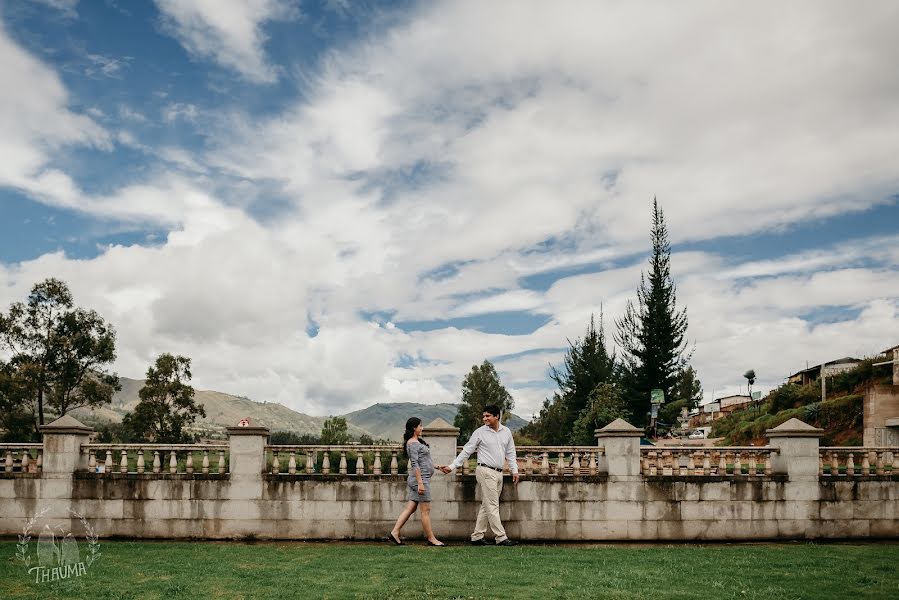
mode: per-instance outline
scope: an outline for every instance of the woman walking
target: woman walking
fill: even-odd
[[[429,545],[434,546],[446,545],[435,537],[432,529],[430,515],[431,504],[430,485],[430,479],[435,470],[432,460],[429,446],[425,440],[420,437],[423,429],[421,419],[417,417],[412,417],[407,420],[403,437],[404,445],[404,451],[410,462],[407,480],[407,504],[394,526],[387,539],[397,545],[403,545],[400,535],[402,527],[417,509],[421,506],[421,520],[423,529]]]

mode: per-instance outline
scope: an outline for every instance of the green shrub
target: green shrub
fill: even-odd
[[[786,384],[768,394],[768,401],[770,404],[770,411],[776,413],[783,410],[811,404],[820,400],[820,388],[814,384],[803,386],[796,384]]]

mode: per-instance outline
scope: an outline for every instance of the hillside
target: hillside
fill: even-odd
[[[863,394],[852,394],[829,398],[823,402],[814,402],[777,411],[770,411],[770,405],[763,405],[760,414],[751,408],[735,412],[731,415],[713,423],[711,437],[724,437],[723,445],[764,445],[766,438],[765,430],[773,428],[795,417],[813,426],[821,428],[825,431],[820,444],[824,446],[861,446],[863,435]]]
[[[415,403],[379,403],[358,411],[346,414],[347,421],[363,429],[368,430],[375,439],[401,441],[406,421],[409,417],[414,416],[420,417],[425,425],[439,417],[452,424],[459,409],[459,404],[444,403],[435,405],[427,405]],[[526,424],[525,420],[512,414],[506,424],[511,430],[516,431]]]
[[[197,422],[200,426],[206,426],[212,430],[222,430],[228,426],[235,426],[243,417],[249,417],[255,421],[268,427],[273,431],[290,431],[300,434],[319,434],[327,417],[313,416],[298,412],[277,403],[256,402],[247,398],[235,396],[221,392],[197,390],[195,394],[196,401],[206,409],[206,417]],[[80,409],[72,412],[74,416],[86,422],[121,422],[125,413],[133,410],[139,401],[138,392],[144,384],[144,380],[136,380],[121,377],[122,390],[116,393],[110,405],[97,409]],[[368,432],[348,422],[350,434],[357,437]]]
[[[199,428],[212,433],[224,433],[224,427],[236,425],[241,418],[248,417],[274,431],[286,431],[301,434],[320,434],[326,416],[313,416],[298,412],[278,403],[257,402],[247,398],[214,391],[196,390],[195,400],[206,409],[206,417],[198,421]],[[357,437],[366,433],[375,439],[401,440],[405,422],[410,416],[419,416],[426,425],[438,417],[452,423],[458,410],[458,404],[446,404],[428,405],[413,403],[383,403],[370,406],[364,409],[343,415],[347,420],[350,436]],[[110,405],[95,409],[80,409],[73,411],[72,415],[90,425],[107,422],[120,423],[127,412],[132,411],[139,401],[139,392],[145,381],[120,377],[122,389],[115,394]],[[524,426],[527,422],[513,414],[506,424],[514,431]]]

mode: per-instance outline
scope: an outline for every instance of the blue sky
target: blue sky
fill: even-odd
[[[23,299],[33,283],[53,275],[69,282],[79,304],[99,310],[118,329],[118,373],[138,378],[160,351],[192,356],[196,386],[278,402],[311,414],[341,413],[381,401],[450,402],[459,400],[461,379],[473,364],[492,359],[516,401],[516,412],[530,417],[553,390],[546,371],[602,309],[609,337],[646,264],[652,198],[657,196],[669,222],[679,303],[688,309],[693,359],[708,398],[739,392],[744,370],[755,368],[761,389],[770,389],[807,363],[874,353],[897,343],[899,240],[899,97],[895,2],[817,2],[730,7],[592,2],[557,5],[527,2],[177,1],[148,2],[47,0],[0,4],[0,59],[5,89],[0,106],[0,305]]]

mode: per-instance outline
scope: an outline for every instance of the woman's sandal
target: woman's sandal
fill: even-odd
[[[387,537],[387,540],[391,542],[396,545],[406,545],[401,540],[397,538],[390,532]]]
[[[444,547],[448,545],[444,543],[436,544],[434,543],[429,540],[427,540],[427,544],[430,546],[439,547]]]

